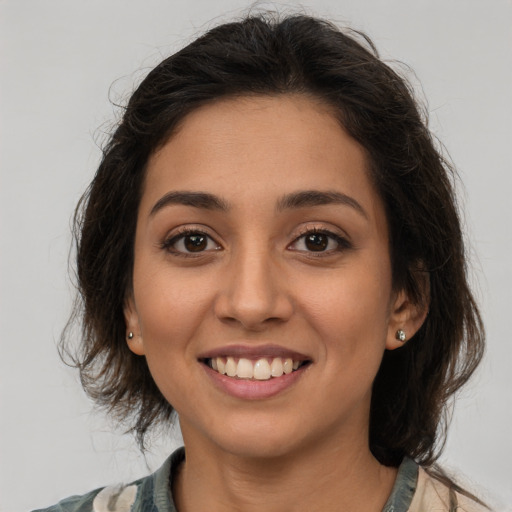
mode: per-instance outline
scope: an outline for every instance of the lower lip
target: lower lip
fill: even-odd
[[[219,373],[203,363],[202,365],[209,378],[213,381],[214,385],[222,391],[234,397],[247,400],[254,400],[270,398],[281,393],[292,386],[303,374],[306,368],[300,368],[291,373],[267,380],[254,380],[233,378]]]

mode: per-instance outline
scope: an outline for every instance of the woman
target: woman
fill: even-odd
[[[483,353],[483,326],[467,282],[464,250],[452,184],[452,171],[437,150],[405,82],[379,59],[369,40],[360,34],[341,32],[327,22],[302,15],[279,19],[257,16],[215,28],[153,69],[135,92],[107,148],[93,183],[77,209],[78,273],[83,309],[83,344],[76,360],[87,393],[129,425],[142,447],[148,429],[171,420],[173,410],[179,414],[185,448],[174,453],[157,473],[127,486],[109,487],[66,500],[51,510],[98,511],[334,510],[367,511],[484,510],[484,506],[432,467],[443,445],[446,403],[473,373]]]

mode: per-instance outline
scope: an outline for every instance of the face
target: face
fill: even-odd
[[[220,101],[190,113],[179,130],[149,161],[136,229],[133,291],[126,301],[126,328],[136,334],[128,343],[134,353],[145,356],[153,377],[164,396],[178,410],[185,443],[201,442],[229,453],[250,456],[273,456],[337,439],[366,443],[371,388],[385,349],[397,348],[396,329],[409,329],[406,297],[393,292],[385,210],[369,179],[365,152],[340,126],[324,105],[302,96],[240,98]]]

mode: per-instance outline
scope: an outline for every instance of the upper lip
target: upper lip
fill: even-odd
[[[273,358],[277,357],[293,359],[295,361],[310,361],[311,357],[299,352],[280,346],[271,344],[261,345],[253,345],[237,344],[235,345],[229,345],[212,349],[200,354],[197,359],[210,359],[218,357],[229,357],[253,359],[264,358]]]

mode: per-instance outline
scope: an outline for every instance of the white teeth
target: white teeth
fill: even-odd
[[[240,378],[252,378],[253,376],[253,366],[250,360],[243,358],[241,358],[238,363],[236,375]]]
[[[237,365],[232,357],[228,357],[226,363],[225,369],[226,373],[229,377],[233,377],[236,376],[237,366]]]
[[[283,375],[283,364],[281,358],[274,358],[271,365],[271,375],[274,377],[278,377]]]
[[[245,358],[236,359],[232,357],[223,358],[217,357],[210,360],[210,367],[219,373],[233,377],[244,379],[267,380],[283,376],[285,374],[289,374],[298,369],[301,365],[300,361],[294,361],[290,358],[283,359],[279,357],[271,358],[261,358],[255,361]]]
[[[258,380],[266,380],[270,379],[271,375],[271,367],[266,359],[259,359],[254,366],[254,378]]]

